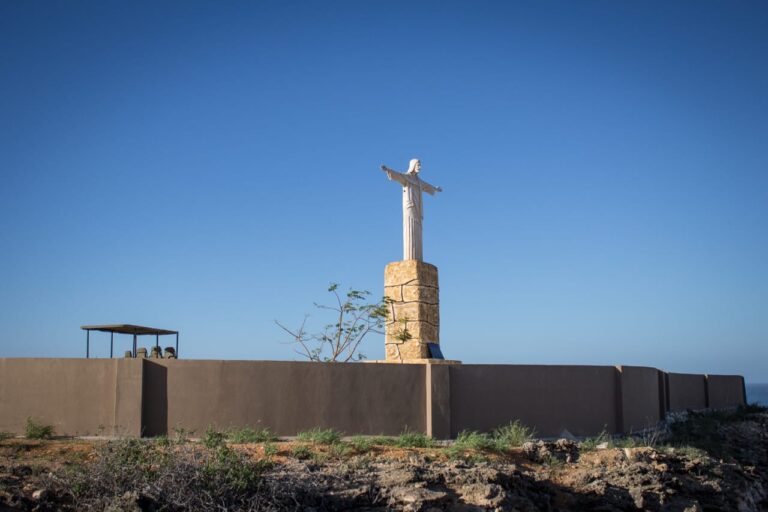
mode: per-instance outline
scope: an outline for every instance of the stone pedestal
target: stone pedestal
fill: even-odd
[[[385,269],[384,295],[389,299],[389,316],[385,330],[385,345],[386,361],[397,362],[431,358],[427,343],[439,344],[439,295],[437,266],[415,260],[405,260],[388,264]]]

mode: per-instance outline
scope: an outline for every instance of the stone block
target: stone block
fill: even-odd
[[[391,263],[385,268],[385,296],[390,299],[389,316],[385,328],[385,348],[387,360],[425,359],[429,357],[428,343],[439,343],[439,293],[437,268],[433,265],[415,260],[408,260]],[[406,328],[411,337],[404,341],[399,336]]]

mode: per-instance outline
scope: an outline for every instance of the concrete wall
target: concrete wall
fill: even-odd
[[[141,426],[140,402],[142,361],[118,359],[0,359],[0,431],[23,432],[27,417],[44,424],[53,425],[57,433],[71,435],[119,434],[139,435]]]
[[[538,434],[544,436],[556,436],[565,429],[576,435],[591,435],[606,429],[610,432],[616,432],[616,372],[615,367],[583,366],[466,365],[450,366],[450,393],[451,433],[453,437],[463,430],[489,431],[516,419],[536,429]]]
[[[637,432],[654,426],[663,418],[664,410],[660,403],[659,375],[660,371],[654,368],[625,366],[618,366],[620,394],[621,425],[618,425],[617,431],[626,432]]]
[[[744,378],[739,376],[707,375],[708,401],[709,408],[721,408],[736,405],[742,405],[746,404]]]
[[[566,429],[577,436],[596,435],[604,429],[611,433],[639,431],[657,423],[669,411],[735,406],[745,403],[743,379],[739,376],[677,374],[644,367],[485,365],[364,364],[246,361],[93,359],[0,359],[0,431],[23,432],[26,417],[54,426],[58,435],[114,434],[119,435],[160,435],[179,427],[202,434],[207,428],[267,427],[279,435],[290,436],[313,427],[333,428],[348,434],[398,434],[406,428],[427,433],[439,439],[453,437],[463,430],[488,431],[518,419],[542,436],[556,436]]]
[[[157,366],[166,370],[167,385],[165,391],[159,382],[145,392],[167,396],[167,419],[164,424],[170,429],[180,426],[202,433],[209,425],[224,429],[248,426],[268,427],[278,435],[291,436],[314,427],[331,428],[350,434],[398,434],[407,428],[423,432],[426,428],[425,397],[425,365],[341,364],[322,364],[307,362],[223,361],[171,360],[160,364],[147,361],[150,367]]]
[[[678,411],[703,409],[707,407],[706,377],[704,375],[692,374],[668,373],[667,377],[669,408],[670,411]]]

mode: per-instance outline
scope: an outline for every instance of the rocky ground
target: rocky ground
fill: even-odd
[[[133,442],[117,445],[103,441],[65,440],[41,441],[11,439],[0,442],[0,510],[297,510],[514,511],[584,510],[745,511],[768,510],[768,412],[743,411],[691,416],[670,426],[663,436],[629,440],[595,439],[580,443],[564,440],[554,442],[534,441],[503,451],[486,449],[404,448],[373,445],[364,450],[342,443],[324,445],[279,442],[265,444],[167,443],[159,450],[150,442]]]

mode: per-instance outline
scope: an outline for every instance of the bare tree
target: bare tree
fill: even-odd
[[[381,334],[388,313],[386,297],[375,303],[367,303],[370,292],[350,289],[344,296],[339,293],[337,282],[329,285],[328,291],[334,296],[336,304],[329,306],[313,303],[316,308],[332,312],[335,321],[324,326],[322,331],[315,333],[307,333],[306,324],[309,314],[305,316],[299,328],[294,330],[275,320],[276,324],[292,338],[288,343],[294,345],[294,352],[312,361],[341,362],[366,359],[364,355],[358,352],[359,347],[366,335],[372,332]]]

